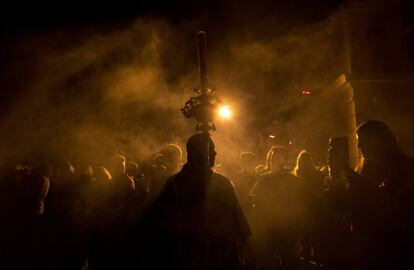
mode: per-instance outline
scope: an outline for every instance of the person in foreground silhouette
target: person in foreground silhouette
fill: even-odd
[[[169,177],[157,203],[156,221],[161,231],[163,252],[159,251],[166,268],[183,270],[188,269],[239,269],[243,247],[250,234],[250,229],[235,193],[233,186],[229,179],[212,171],[216,154],[214,144],[209,135],[204,133],[192,135],[187,142],[187,162],[179,173]]]
[[[413,169],[414,163],[412,159],[404,153],[391,129],[383,122],[372,120],[361,124],[357,129],[358,145],[363,157],[359,170],[361,177],[369,188],[371,204],[365,206],[365,211],[361,212],[361,203],[353,207],[355,215],[368,239],[365,252],[367,256],[365,269],[404,269],[412,268],[414,264],[412,260],[414,235],[414,202],[413,198],[414,190],[414,176]]]

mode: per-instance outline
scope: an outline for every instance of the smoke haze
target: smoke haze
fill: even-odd
[[[157,150],[165,143],[177,143],[183,147],[186,139],[194,132],[195,122],[185,119],[179,110],[194,92],[190,91],[198,85],[198,74],[195,33],[201,28],[207,31],[208,66],[210,83],[214,85],[221,100],[232,107],[235,117],[229,121],[216,120],[218,129],[213,135],[222,160],[234,160],[241,151],[263,152],[262,141],[270,132],[280,134],[297,144],[295,150],[310,146],[305,138],[315,136],[316,131],[324,128],[324,123],[315,123],[316,116],[324,112],[319,101],[324,89],[341,73],[341,41],[337,15],[335,10],[329,14],[305,24],[285,23],[278,16],[268,16],[250,23],[240,23],[239,31],[233,31],[232,24],[238,23],[240,19],[230,15],[221,33],[217,26],[205,24],[207,19],[176,21],[160,16],[149,16],[120,23],[111,23],[64,27],[27,35],[10,43],[3,69],[3,114],[1,118],[2,146],[4,155],[20,158],[40,149],[64,153],[70,150],[96,162],[111,154],[119,152],[138,160]],[[310,102],[300,94],[305,88],[311,91],[314,102]]]

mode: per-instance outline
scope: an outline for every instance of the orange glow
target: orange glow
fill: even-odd
[[[227,119],[231,117],[232,116],[232,112],[229,107],[230,106],[225,105],[221,107],[220,106],[218,113],[221,118],[223,118]]]

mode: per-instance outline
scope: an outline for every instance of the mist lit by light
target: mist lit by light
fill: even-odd
[[[218,113],[221,118],[228,119],[232,116],[232,111],[231,111],[229,106],[225,105],[226,106],[223,106],[219,108]]]

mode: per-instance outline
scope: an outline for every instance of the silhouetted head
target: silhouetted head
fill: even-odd
[[[160,153],[155,153],[152,157],[153,165],[161,166],[165,166],[163,165],[164,163],[164,156]]]
[[[273,146],[268,152],[266,160],[266,166],[265,171],[278,170],[283,169],[286,164],[287,160],[287,148],[282,146]]]
[[[162,154],[163,158],[163,164],[166,168],[167,169],[167,173],[172,174],[177,172],[182,161],[182,152],[180,147],[174,144],[169,144],[163,148],[160,152]]]
[[[216,154],[215,150],[215,146],[209,134],[203,133],[197,133],[189,138],[186,145],[187,151],[187,159],[188,163],[194,165],[198,166],[202,166],[207,163],[210,168],[214,166]]]
[[[296,161],[296,165],[294,169],[294,175],[299,176],[301,173],[302,172],[310,170],[315,169],[312,158],[311,153],[306,150],[302,150],[299,154]]]
[[[111,181],[112,179],[112,177],[109,171],[109,170],[102,166],[100,166],[94,168],[94,177],[97,182],[102,183],[107,183]]]
[[[126,158],[122,155],[117,154],[112,157],[109,162],[109,167],[108,167],[110,172],[113,177],[116,177],[122,174],[125,174],[126,166]]]
[[[330,171],[336,173],[342,171],[348,167],[349,154],[348,137],[344,136],[341,136],[337,137],[333,137],[329,139],[329,144],[327,156],[327,162],[329,166]]]
[[[135,162],[131,161],[127,161],[126,164],[126,174],[129,176],[136,177],[139,173],[139,165]]]
[[[393,133],[390,129],[385,123],[375,120],[371,120],[361,124],[357,129],[358,145],[365,159],[374,159],[378,158],[381,159],[390,156],[401,154],[401,150],[399,146],[396,138]]]

